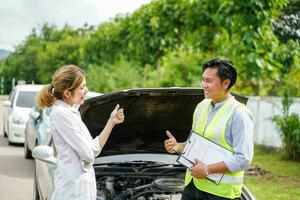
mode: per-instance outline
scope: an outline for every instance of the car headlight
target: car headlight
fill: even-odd
[[[25,124],[26,123],[24,119],[18,114],[14,113],[16,114],[13,114],[12,118],[12,122],[15,124]]]

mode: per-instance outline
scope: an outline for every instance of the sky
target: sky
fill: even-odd
[[[0,49],[3,49],[13,51],[16,45],[21,44],[31,32],[33,28],[37,29],[41,28],[43,24],[48,23],[52,25],[56,25],[59,28],[63,27],[66,23],[75,28],[83,27],[86,22],[89,25],[98,25],[102,22],[108,21],[111,17],[112,18],[118,14],[132,13],[142,5],[148,3],[152,0],[0,0]]]

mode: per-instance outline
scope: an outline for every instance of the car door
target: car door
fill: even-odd
[[[50,199],[53,189],[53,176],[54,170],[56,165],[54,164],[39,160],[40,159],[35,159],[36,168],[35,175],[36,187],[38,188],[41,199]],[[43,145],[47,145],[53,148],[54,156],[55,157],[56,157],[56,153],[51,134],[49,134],[46,140],[43,144]]]
[[[50,113],[52,109],[52,107],[50,107],[43,109],[41,112],[41,118],[39,122],[38,121],[37,130],[37,136],[36,134],[37,141],[37,145],[40,145],[44,143],[48,136],[51,130],[50,121]]]
[[[36,145],[37,131],[40,119],[41,119],[41,112],[42,114],[41,108],[40,110],[38,106],[36,106],[30,111],[29,116],[29,118],[26,126],[25,135],[26,138],[25,139],[30,150],[32,150]]]

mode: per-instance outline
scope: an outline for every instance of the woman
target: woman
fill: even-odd
[[[38,95],[37,102],[41,108],[53,106],[50,116],[51,125],[53,130],[52,134],[57,153],[57,165],[54,174],[54,189],[51,200],[96,200],[96,184],[94,168],[93,169],[94,158],[98,155],[105,144],[114,126],[124,121],[123,108],[119,109],[119,105],[116,106],[101,133],[97,137],[93,139],[84,123],[83,123],[79,112],[72,106],[75,104],[83,104],[87,91],[86,85],[85,72],[76,66],[72,65],[68,65],[60,68],[54,73],[51,84],[45,86]]]

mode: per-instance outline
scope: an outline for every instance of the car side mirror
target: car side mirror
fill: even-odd
[[[55,159],[52,147],[44,145],[40,145],[40,146],[35,147],[32,152],[33,159],[34,158],[51,164],[56,164],[56,157]]]
[[[40,112],[37,112],[33,110],[28,114],[34,119],[34,121],[38,119],[40,115]]]
[[[12,105],[10,101],[8,100],[4,101],[3,102],[3,106],[7,107],[11,107]]]

